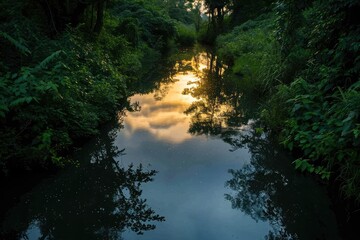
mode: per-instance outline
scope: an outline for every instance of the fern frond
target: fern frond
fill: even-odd
[[[50,55],[47,57],[35,67],[35,70],[39,70],[44,69],[48,66],[48,64],[60,56],[61,52],[62,53],[64,52],[61,50],[57,50],[59,51],[54,52]]]
[[[2,37],[16,47],[20,52],[22,54],[26,56],[30,54],[31,54],[31,52],[25,45],[21,43],[17,40],[12,37],[8,34],[4,32],[0,31],[0,36]]]

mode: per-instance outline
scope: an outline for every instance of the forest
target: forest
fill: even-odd
[[[256,130],[274,139],[296,158],[292,163],[294,170],[313,177],[323,184],[336,187],[336,193],[342,200],[350,203],[352,211],[357,212],[360,200],[360,20],[357,16],[360,11],[360,2],[356,0],[202,0],[16,0],[0,0],[0,179],[5,179],[13,174],[26,172],[47,171],[72,165],[71,155],[86,141],[99,134],[99,128],[116,117],[117,112],[122,109],[131,109],[128,98],[141,89],[134,89],[140,79],[146,79],[171,53],[198,45],[206,46],[214,51],[222,65],[227,67],[227,77],[236,79],[235,85],[242,91],[259,99],[259,105],[255,110],[260,124]]]

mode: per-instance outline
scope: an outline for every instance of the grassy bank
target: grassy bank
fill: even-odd
[[[336,181],[341,187],[341,193],[345,198],[349,198],[359,202],[360,198],[360,134],[359,61],[360,31],[359,22],[355,17],[355,13],[360,7],[356,1],[331,1],[327,3],[320,1],[305,1],[301,5],[294,2],[280,1],[272,5],[272,9],[269,13],[260,15],[241,24],[228,33],[217,38],[218,53],[224,62],[232,66],[233,74],[240,76],[244,91],[252,91],[264,97],[264,102],[259,112],[260,117],[264,125],[270,132],[278,136],[280,142],[299,157],[294,163],[294,167],[302,171],[314,174],[324,181]]]

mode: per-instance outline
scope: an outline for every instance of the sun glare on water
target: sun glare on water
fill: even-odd
[[[173,78],[175,82],[171,85],[167,84],[161,84],[160,87],[161,97],[156,97],[156,93],[152,93],[144,95],[136,95],[131,98],[131,102],[139,102],[142,111],[128,113],[124,121],[126,127],[124,130],[126,135],[130,136],[132,134],[137,131],[146,131],[152,134],[155,138],[174,143],[181,143],[192,137],[188,132],[189,126],[189,117],[184,112],[196,99],[189,94],[183,94],[184,89],[194,87],[196,86],[199,79],[195,70],[188,70],[190,71],[180,72],[174,75]],[[207,66],[201,65],[201,70]]]

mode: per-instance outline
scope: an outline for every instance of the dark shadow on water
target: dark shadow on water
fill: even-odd
[[[232,208],[237,209],[250,216],[257,221],[268,221],[273,229],[264,239],[339,239],[335,217],[332,211],[330,211],[330,201],[326,194],[326,190],[321,186],[308,177],[303,175],[294,173],[294,169],[289,160],[291,157],[283,152],[270,140],[265,138],[263,134],[257,134],[254,129],[246,133],[234,135],[226,140],[233,146],[233,150],[246,146],[251,153],[250,163],[239,169],[230,169],[231,178],[225,184],[231,191],[224,197],[231,202]]]
[[[46,181],[21,198],[20,203],[13,208],[9,210],[2,226],[0,239],[121,239],[121,233],[127,229],[129,229],[141,235],[145,231],[155,229],[155,222],[164,221],[164,217],[158,215],[146,204],[146,200],[141,197],[142,192],[141,187],[142,183],[150,182],[157,171],[146,171],[140,166],[123,167],[117,159],[125,153],[125,149],[120,150],[113,144],[117,129],[104,130],[102,135],[92,141],[82,150],[76,154],[76,159],[79,159],[79,165],[66,170],[55,178]]]

